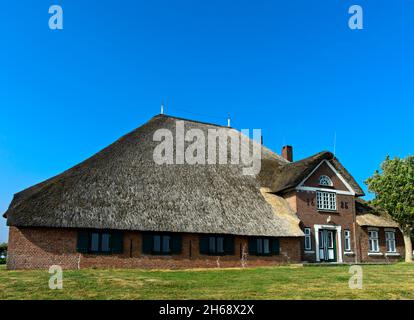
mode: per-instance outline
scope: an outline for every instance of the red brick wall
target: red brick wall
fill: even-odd
[[[347,195],[337,194],[337,211],[322,211],[317,209],[316,191],[295,191],[284,196],[288,199],[290,205],[295,209],[300,220],[302,221],[301,228],[311,228],[311,232],[312,248],[311,253],[306,253],[304,249],[304,239],[302,239],[302,261],[316,262],[315,233],[314,224],[337,226],[341,226],[341,234],[337,234],[337,245],[341,239],[342,252],[337,251],[337,256],[342,255],[343,262],[355,262],[355,255],[358,254],[354,239],[355,226],[354,225],[355,203],[355,197],[351,195]],[[304,182],[304,186],[319,188],[319,176],[326,175],[332,180],[333,186],[329,187],[324,186],[323,188],[335,190],[348,191],[345,185],[325,162]],[[344,249],[345,242],[344,235],[344,230],[348,229],[351,233],[351,247],[352,255],[344,255]],[[326,220],[330,217],[330,223]]]
[[[355,262],[355,255],[343,255],[344,249],[344,230],[347,229],[351,231],[351,249],[355,254],[354,231],[354,221],[353,216],[355,208],[355,203],[354,196],[337,194],[337,211],[335,212],[320,211],[317,209],[316,196],[316,192],[310,191],[298,191],[296,198],[297,214],[302,223],[303,228],[307,227],[311,228],[312,236],[312,251],[316,252],[315,243],[314,224],[341,226],[342,231],[340,235],[337,233],[337,244],[340,236],[341,237],[342,249],[342,253],[338,252],[337,255],[342,254],[344,262]],[[302,243],[303,260],[312,262],[316,261],[316,253],[305,254],[303,240]],[[327,222],[328,217],[331,217],[331,222]],[[341,208],[341,203],[344,203],[344,208]],[[347,204],[347,208],[345,207],[345,203]]]
[[[9,269],[43,269],[55,264],[67,269],[98,267],[131,268],[173,268],[214,267],[240,267],[244,265],[241,259],[241,248],[245,247],[246,252],[248,247],[248,237],[235,236],[235,254],[231,256],[208,256],[199,254],[198,235],[194,234],[184,234],[182,251],[181,255],[163,256],[142,255],[141,251],[142,239],[140,232],[128,231],[124,233],[124,254],[108,255],[81,254],[76,252],[77,231],[73,229],[31,228],[22,228],[10,227],[8,259],[7,264]],[[274,265],[284,263],[296,263],[301,261],[300,238],[280,238],[280,256],[265,257],[247,256],[245,266],[259,266]]]
[[[405,250],[403,236],[399,229],[395,229],[396,251],[401,255],[397,256],[391,256],[386,254],[387,252],[386,247],[385,228],[377,228],[378,230],[379,244],[381,256],[374,255],[376,256],[369,255],[369,244],[368,227],[360,227],[358,231],[359,235],[360,257],[361,262],[395,262],[400,259],[404,259],[405,255]]]

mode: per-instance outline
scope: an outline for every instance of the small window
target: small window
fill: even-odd
[[[263,254],[270,254],[270,240],[268,238],[264,238],[266,239],[263,239]]]
[[[345,251],[351,251],[351,235],[350,230],[344,230],[345,247]]]
[[[209,253],[212,254],[223,254],[224,252],[224,238],[220,236],[214,237],[216,236],[213,236],[209,237]]]
[[[328,236],[328,247],[329,249],[333,249],[334,247],[334,239],[333,232],[331,231],[329,231],[327,232]]]
[[[324,186],[333,186],[332,180],[327,176],[326,175],[322,175],[321,177],[320,175],[319,181],[319,185]]]
[[[332,192],[327,192],[317,191],[317,208],[320,210],[326,210],[335,211],[337,210],[336,199],[336,194]]]
[[[310,228],[306,228],[304,229],[305,237],[305,250],[307,251],[312,250],[311,235],[311,230]]]
[[[170,245],[170,236],[168,235],[153,235],[153,245],[152,252],[155,254],[168,254],[171,252]]]
[[[200,239],[199,245],[200,253],[210,255],[230,255],[234,254],[234,237],[229,235],[201,235],[199,239]]]
[[[176,233],[160,233],[144,232],[142,235],[142,254],[161,255],[167,255],[180,254],[182,250],[182,238],[180,234]]]
[[[369,251],[372,252],[379,252],[379,246],[378,231],[376,230],[370,230],[368,231],[369,243]]]
[[[249,238],[249,255],[264,256],[279,255],[279,239],[277,238],[259,237],[253,237]]]
[[[260,255],[269,255],[271,254],[270,247],[270,240],[267,238],[257,238],[256,243],[257,241],[257,254]]]
[[[396,252],[396,246],[395,235],[395,231],[391,230],[387,230],[386,232],[385,230],[386,242],[387,252],[394,253],[392,252]]]
[[[99,240],[100,236],[99,233],[92,233],[90,243],[91,243],[90,247],[90,251],[93,252],[99,252]]]
[[[110,250],[110,234],[108,233],[104,233],[103,232],[101,240],[102,238],[101,248],[102,252],[109,252]]]
[[[92,230],[94,231],[86,230],[78,230],[77,251],[81,253],[105,254],[116,253],[123,253],[123,233],[120,231],[110,231]]]

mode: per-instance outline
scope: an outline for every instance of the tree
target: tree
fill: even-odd
[[[1,261],[3,256],[5,256],[6,258],[7,254],[7,247],[8,247],[6,243],[0,243],[0,261]]]
[[[365,183],[367,184],[369,191],[375,193],[375,198],[373,204],[387,211],[394,220],[398,223],[403,234],[405,246],[405,260],[412,263],[412,243],[411,238],[414,225],[414,156],[409,156],[403,159],[397,157],[391,160],[388,155],[385,160],[380,166],[381,172],[377,170],[372,177],[368,178]]]

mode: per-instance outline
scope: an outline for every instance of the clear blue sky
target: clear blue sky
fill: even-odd
[[[185,117],[225,124],[227,113],[231,114],[235,128],[262,128],[266,146],[279,152],[284,142],[293,145],[295,159],[302,158],[333,147],[334,133],[337,132],[337,156],[361,184],[379,165],[386,155],[405,156],[413,153],[414,51],[414,1],[355,0],[295,1],[225,1],[221,0],[197,1],[128,1],[23,0],[4,2],[0,11],[1,61],[0,82],[0,212],[5,211],[15,193],[65,170],[93,154],[158,113],[161,100],[168,97],[167,113]],[[64,31],[53,31],[48,28],[48,9],[51,4],[61,4],[64,11]],[[364,30],[351,31],[348,27],[348,8],[354,3],[364,8]],[[0,242],[7,239],[5,220],[0,221]]]

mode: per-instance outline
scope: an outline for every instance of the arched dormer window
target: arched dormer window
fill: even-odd
[[[323,175],[319,177],[319,185],[324,186],[333,186],[332,180],[327,176],[325,175]]]

